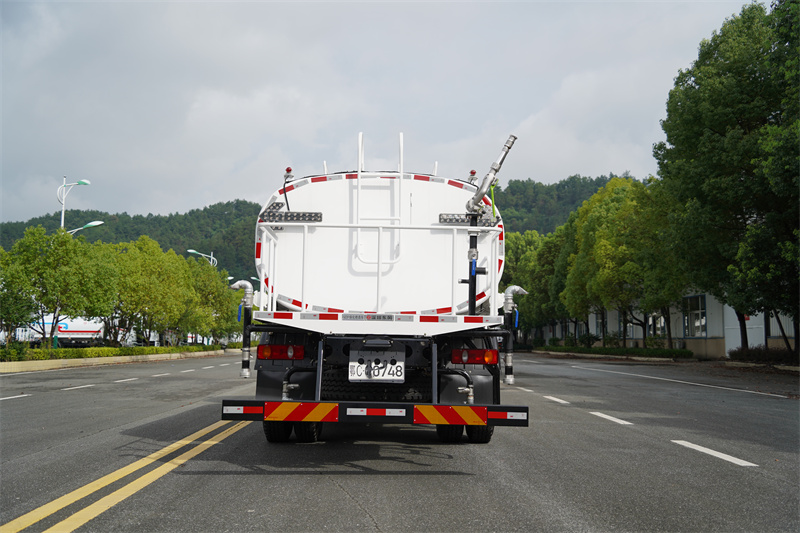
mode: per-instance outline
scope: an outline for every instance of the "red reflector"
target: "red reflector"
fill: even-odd
[[[453,349],[451,357],[451,362],[454,364],[497,364],[498,360],[498,351],[490,349]]]
[[[304,355],[304,347],[301,345],[259,345],[257,349],[257,359],[284,360],[292,360],[303,359]]]

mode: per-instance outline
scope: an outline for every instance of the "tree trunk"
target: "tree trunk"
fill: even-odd
[[[622,344],[623,348],[627,348],[627,326],[628,322],[627,317],[627,311],[623,309],[622,314],[623,319],[622,324]]]
[[[800,321],[797,317],[793,320],[794,328],[794,341],[795,345],[794,350],[795,354],[800,354],[800,342],[798,342],[800,339]]]
[[[606,338],[607,322],[607,318],[606,311],[607,310],[603,309],[601,310],[602,316],[601,320],[602,334],[601,332],[602,340],[602,346],[606,348]]]
[[[662,316],[664,317],[666,325],[667,339],[667,343],[668,349],[674,349],[671,328],[671,321],[670,310],[669,305],[661,309]]]
[[[792,347],[786,334],[781,320],[777,310],[772,309],[772,314],[776,319],[778,323],[779,328],[787,350],[792,352]],[[769,319],[769,313],[768,316]]]
[[[748,336],[747,337],[746,319],[745,315],[737,310],[735,310],[736,315],[739,322],[739,326],[741,339],[741,344],[740,349],[746,350],[749,349]]]

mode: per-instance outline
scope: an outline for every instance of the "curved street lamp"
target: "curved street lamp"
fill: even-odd
[[[88,223],[81,227],[66,232],[70,234],[74,234],[78,231],[89,228],[98,226],[104,224],[104,222],[102,221],[93,221]]]
[[[61,223],[60,227],[64,229],[65,200],[67,196],[73,187],[77,185],[89,185],[91,184],[89,180],[80,180],[74,183],[66,183],[66,175],[63,178],[63,185],[58,188],[57,193],[57,197],[62,206],[61,219]]]
[[[203,254],[193,249],[188,249],[187,251],[188,253],[198,255],[206,258],[213,267],[217,267],[217,259],[213,257],[213,253],[212,251],[210,255]]]

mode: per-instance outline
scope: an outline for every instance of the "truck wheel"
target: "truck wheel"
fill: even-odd
[[[436,427],[437,435],[440,441],[446,443],[457,443],[461,441],[462,436],[464,429],[464,425],[437,425]]]
[[[493,435],[494,426],[467,426],[466,429],[467,436],[470,442],[475,443],[489,443]]]
[[[280,443],[287,442],[290,438],[293,426],[291,422],[267,421],[263,421],[263,428],[267,441],[271,443]]]
[[[298,442],[305,443],[312,443],[318,441],[321,435],[322,427],[322,422],[296,422],[294,425],[294,429]]]

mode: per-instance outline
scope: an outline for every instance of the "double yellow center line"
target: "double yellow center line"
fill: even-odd
[[[230,421],[220,421],[196,432],[127,466],[100,478],[28,513],[0,526],[0,533],[16,533],[93,493],[155,462],[230,423]],[[48,529],[47,532],[68,532],[76,529],[184,463],[248,425],[250,421],[243,421],[231,426],[180,455],[172,459],[86,507]]]

